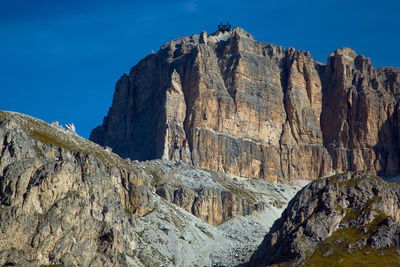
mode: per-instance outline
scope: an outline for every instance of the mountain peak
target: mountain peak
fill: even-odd
[[[209,35],[212,36],[213,36],[217,38],[222,38],[220,37],[227,39],[228,37],[232,37],[236,35],[237,35],[253,39],[255,38],[249,33],[243,29],[239,27],[235,27],[233,30],[225,31],[219,31],[219,30]]]
[[[397,109],[399,102],[395,96],[400,89],[397,80],[396,70],[375,71],[368,59],[349,48],[337,49],[328,59],[328,64],[316,64],[308,52],[298,51],[260,42],[242,28],[237,28],[222,27],[208,36],[206,32],[176,39],[164,45],[156,55],[147,57],[133,68],[128,79],[121,79],[116,88],[112,108],[101,126],[92,131],[90,139],[111,148],[121,156],[140,160],[157,159],[180,160],[193,166],[249,178],[259,178],[272,181],[306,178],[312,180],[325,175],[337,169],[355,171],[367,169],[376,174],[392,176],[400,174],[399,164],[400,160],[397,127]]]
[[[343,47],[343,48],[335,50],[333,54],[342,55],[354,58],[358,55],[357,54],[355,50],[351,48],[347,47]]]

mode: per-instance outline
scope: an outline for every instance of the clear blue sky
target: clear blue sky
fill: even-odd
[[[293,1],[261,1],[249,0],[245,1],[191,0],[176,1],[76,0],[0,0],[0,109],[25,113],[50,122],[57,120],[64,124],[74,122],[80,135],[87,138],[91,130],[101,123],[111,104],[115,83],[122,74],[129,71],[138,61],[170,40],[204,31],[213,32],[220,21],[244,28],[258,40],[303,50],[309,50],[314,59],[325,62],[328,55],[336,49],[346,46],[351,47],[358,53],[370,57],[375,67],[390,65],[400,67],[400,1],[359,1],[301,0]]]

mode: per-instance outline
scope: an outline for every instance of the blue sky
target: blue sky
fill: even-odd
[[[400,66],[400,1],[332,1],[328,0],[280,1],[235,1],[201,0],[165,1],[93,0],[0,0],[0,102],[0,109],[25,113],[50,122],[57,120],[64,124],[74,122],[80,135],[87,138],[91,130],[101,123],[111,104],[115,83],[122,74],[129,71],[138,61],[170,40],[204,31],[213,32],[220,21],[244,28],[258,40],[301,50],[309,50],[314,59],[325,62],[328,55],[336,49],[346,46],[351,47],[358,53],[370,57],[374,66]]]

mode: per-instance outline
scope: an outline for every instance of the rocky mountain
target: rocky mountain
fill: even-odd
[[[22,114],[0,111],[0,265],[37,266],[47,265],[86,266],[205,266],[224,265],[233,266],[247,261],[288,202],[305,182],[284,182],[277,184],[261,180],[232,179],[221,174],[197,169],[181,162],[161,161],[135,162],[124,160],[107,149],[80,137],[74,133],[59,127]]]
[[[400,185],[387,182],[366,172],[346,173],[314,181],[300,191],[290,202],[280,218],[274,224],[250,262],[248,266],[389,266],[397,266],[400,260]]]
[[[225,29],[209,35],[205,33],[173,40],[142,60],[118,81],[112,105],[102,125],[93,130],[89,141],[78,136],[72,124],[64,128],[18,113],[0,111],[0,265],[135,266],[226,266],[305,265],[309,266],[397,264],[400,260],[400,187],[374,175],[394,176],[399,174],[399,116],[400,70],[392,67],[373,68],[369,59],[348,48],[339,49],[329,56],[326,64],[313,61],[310,53],[259,42],[243,29]],[[317,179],[331,173],[336,175]]]
[[[243,29],[237,28],[231,31],[219,32],[208,35],[204,31],[200,34],[176,39],[162,46],[159,51],[146,57],[120,78],[116,86],[112,105],[102,125],[93,130],[90,136],[91,140],[104,146],[109,146],[122,157],[140,160],[157,159],[180,160],[196,167],[225,173],[235,177],[261,178],[269,181],[301,179],[314,179],[325,175],[336,169],[347,171],[367,170],[374,174],[393,176],[399,174],[399,110],[400,70],[392,67],[373,68],[370,60],[348,48],[340,49],[329,55],[326,63],[315,62],[309,53],[257,41]]]

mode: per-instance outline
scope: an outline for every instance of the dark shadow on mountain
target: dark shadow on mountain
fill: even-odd
[[[375,152],[377,157],[376,162],[376,166],[381,169],[377,169],[377,175],[385,178],[389,177],[398,176],[400,173],[400,144],[399,142],[400,106],[397,102],[391,115],[382,125],[379,130],[378,137],[378,142],[373,148]]]

